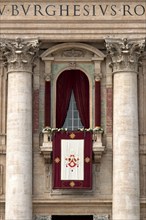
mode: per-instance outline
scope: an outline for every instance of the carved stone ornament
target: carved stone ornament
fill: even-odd
[[[33,61],[37,51],[38,51],[38,40],[25,40],[18,38],[15,40],[0,39],[0,48],[5,58],[7,59],[8,71],[24,71],[24,70],[32,72],[32,67]]]
[[[76,62],[69,62],[69,68],[72,69],[76,69]]]
[[[69,49],[71,50],[66,50],[62,52],[62,56],[65,57],[83,57],[84,56],[84,52],[81,50]]]
[[[52,78],[51,73],[44,73],[44,77],[45,81],[51,81]]]
[[[139,58],[141,57],[144,50],[145,45],[145,41],[144,39],[140,40],[141,39],[135,40],[129,39],[129,40],[125,38],[126,39],[110,39],[110,38],[105,40],[108,53],[109,53],[112,59],[112,61],[111,65],[113,68],[113,72],[122,71],[138,71]]]
[[[102,73],[95,73],[94,76],[95,81],[100,81],[102,77]]]

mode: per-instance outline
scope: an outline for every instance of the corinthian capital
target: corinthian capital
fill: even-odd
[[[26,70],[31,71],[32,69],[32,65],[36,52],[38,49],[38,40],[23,40],[19,38],[15,40],[10,40],[4,39],[0,40],[0,48],[3,54],[7,61],[6,63],[8,66],[8,71],[21,71]]]
[[[114,72],[119,71],[124,71],[122,70],[129,71],[138,71],[138,67],[139,59],[142,55],[143,50],[144,52],[145,41],[144,39],[140,40],[139,39],[135,40],[121,39],[110,39],[110,38],[105,40],[108,53],[110,54],[112,61],[111,66],[112,64],[113,70]]]

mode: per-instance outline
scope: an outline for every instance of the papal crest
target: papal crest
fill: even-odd
[[[66,162],[66,167],[74,168],[75,167],[79,167],[79,158],[77,157],[73,154],[69,155],[71,156],[65,158],[65,159],[67,163]]]

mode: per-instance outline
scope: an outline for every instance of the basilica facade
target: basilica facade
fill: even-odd
[[[124,2],[120,0],[95,1],[51,0],[47,2],[42,0],[32,1],[6,1],[0,0],[0,128],[0,220],[101,220],[146,220],[146,73],[146,0]]]

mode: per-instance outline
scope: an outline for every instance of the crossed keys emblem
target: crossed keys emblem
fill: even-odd
[[[71,156],[65,158],[65,159],[67,163],[66,162],[66,167],[68,167],[69,165],[70,168],[79,167],[79,163],[77,162],[79,162],[79,158],[77,156],[76,158],[74,154],[69,155]]]

